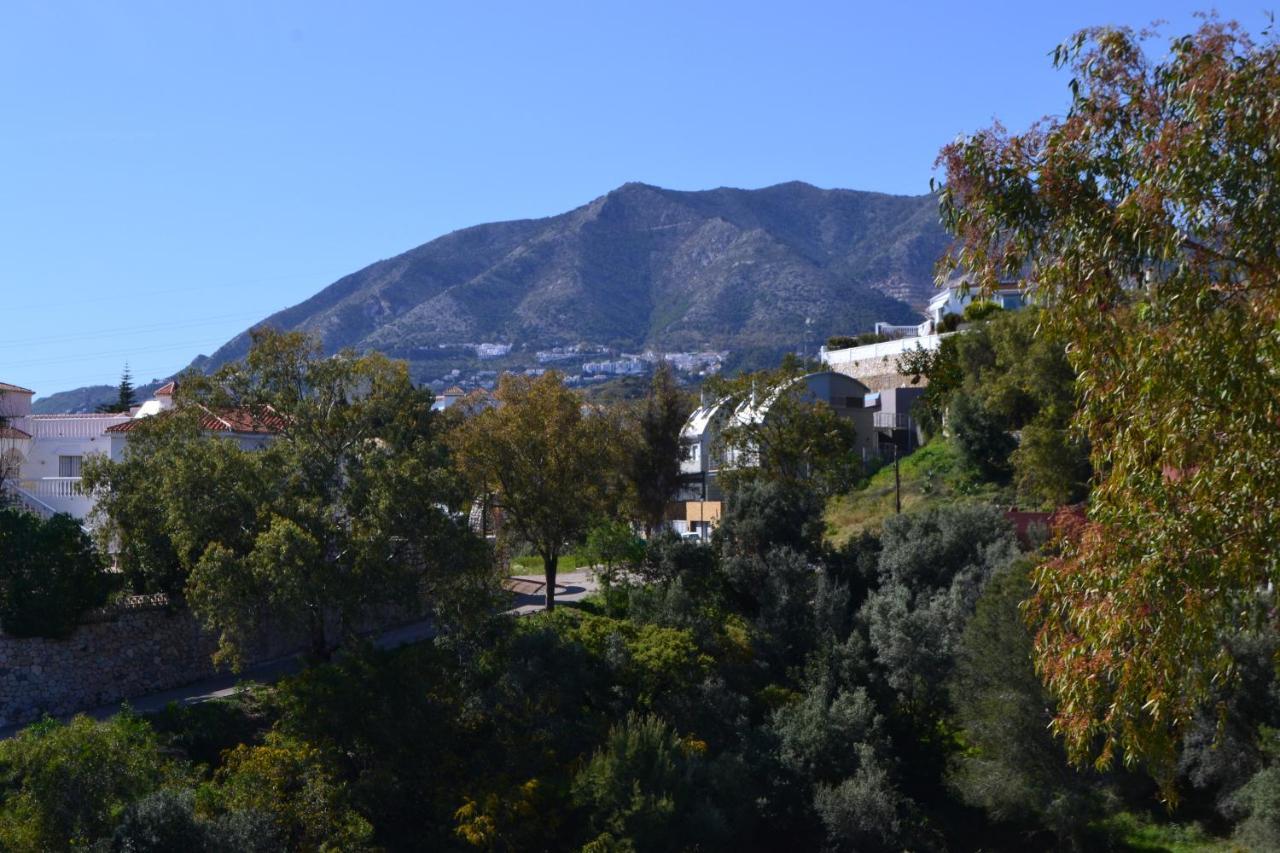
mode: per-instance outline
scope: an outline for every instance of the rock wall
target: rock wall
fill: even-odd
[[[831,370],[856,378],[874,392],[888,390],[894,388],[911,386],[910,377],[901,375],[897,369],[897,357],[886,356],[851,362],[838,363],[829,366]],[[922,377],[915,387],[924,387],[928,380]]]
[[[217,644],[215,637],[202,630],[191,613],[159,607],[145,607],[104,615],[78,627],[68,639],[0,637],[0,727],[33,721],[44,714],[63,715],[197,682],[218,672],[210,660]],[[247,664],[285,656],[302,648],[297,636],[275,636],[266,631]]]

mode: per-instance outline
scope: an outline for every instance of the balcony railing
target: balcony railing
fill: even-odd
[[[44,478],[22,480],[19,486],[22,490],[39,499],[54,498],[76,498],[85,496],[81,488],[81,477],[48,477]]]
[[[873,415],[873,426],[878,429],[907,430],[911,429],[912,425],[912,421],[910,415],[906,413],[877,411]]]

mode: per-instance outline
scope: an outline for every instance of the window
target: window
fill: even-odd
[[[59,468],[59,477],[81,477],[81,470],[82,456],[64,456],[60,455],[58,458]]]

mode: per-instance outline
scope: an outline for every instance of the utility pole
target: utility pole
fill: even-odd
[[[895,500],[896,514],[901,514],[901,488],[899,468],[899,455],[897,443],[895,438],[894,447],[894,462],[895,484]]]

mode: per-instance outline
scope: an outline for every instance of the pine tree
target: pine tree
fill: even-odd
[[[126,361],[117,390],[117,399],[111,403],[103,404],[98,407],[99,412],[118,413],[128,413],[136,404],[136,394],[129,368]]]

